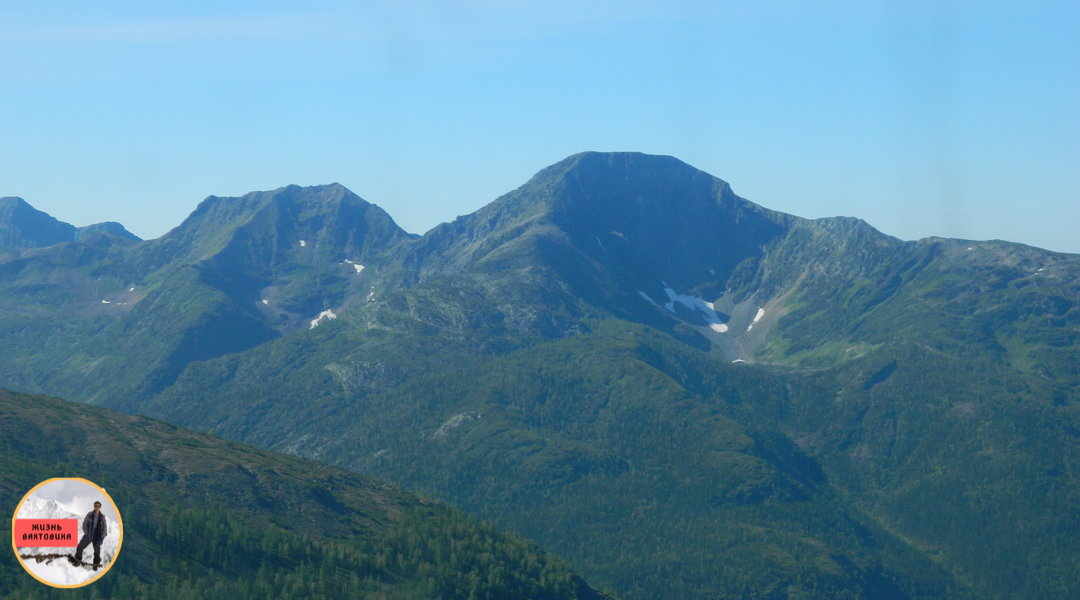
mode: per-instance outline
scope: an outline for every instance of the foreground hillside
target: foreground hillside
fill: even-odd
[[[603,598],[560,563],[519,537],[505,535],[435,502],[423,500],[377,481],[318,463],[259,450],[158,422],[49,398],[0,391],[0,503],[12,508],[33,485],[49,477],[84,477],[107,488],[124,518],[124,543],[115,567],[98,582],[78,590],[51,590],[26,574],[10,552],[0,553],[0,596],[7,598],[95,597],[149,598]]]
[[[399,229],[385,212],[337,185],[255,192],[239,198],[208,197],[184,223],[158,240],[140,242],[102,230],[75,241],[0,250],[0,382],[19,389],[60,394],[370,474],[442,499],[555,550],[590,581],[631,600],[716,597],[905,599],[1074,597],[1080,594],[1080,521],[1075,510],[1080,488],[1080,258],[999,241],[897,240],[854,218],[802,219],[739,198],[725,182],[670,157],[625,153],[582,153],[543,169],[527,183],[474,212],[415,237]]]

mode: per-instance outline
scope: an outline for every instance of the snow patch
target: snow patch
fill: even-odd
[[[306,241],[304,240],[300,240],[299,242],[301,247],[306,247]]]
[[[129,292],[133,292],[135,289],[135,287],[131,287],[129,290]]]
[[[727,331],[727,326],[722,321],[714,309],[713,304],[696,297],[677,294],[671,287],[665,287],[665,293],[668,295],[669,301],[665,303],[664,308],[673,313],[676,313],[674,305],[677,301],[692,310],[703,312],[703,317],[710,328],[717,332],[721,333]]]
[[[262,302],[264,305],[268,305],[269,303],[270,302],[266,299],[263,299]]]
[[[967,250],[973,250],[973,247],[967,247]]]
[[[111,304],[111,302],[107,300],[101,300],[101,303],[106,304]]]
[[[609,253],[603,245],[600,239],[597,236],[596,240],[600,246],[604,251],[606,254],[610,254]]]
[[[345,259],[342,264],[348,264],[353,265],[355,269],[357,274],[361,273],[365,267],[362,265],[348,259]]]
[[[714,275],[716,275],[715,270],[711,269],[710,268],[709,272]]]
[[[365,267],[363,265],[359,264],[355,264],[353,265],[355,269],[357,274],[359,274],[363,271]]]
[[[764,309],[759,307],[757,312],[754,318],[752,323],[748,326],[747,331],[751,331],[752,327],[763,317],[765,313]]]
[[[309,329],[313,329],[324,321],[336,319],[337,315],[335,315],[332,311],[328,309],[321,312],[316,318],[311,321],[311,324]]]
[[[646,300],[656,306],[659,306],[656,302],[651,299],[645,292],[641,291],[637,292]]]
[[[740,363],[744,363],[746,362],[742,359],[736,359],[732,361],[733,364]]]

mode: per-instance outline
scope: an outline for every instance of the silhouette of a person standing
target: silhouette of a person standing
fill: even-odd
[[[92,543],[94,550],[94,558],[93,563],[95,571],[100,564],[100,548],[103,541],[107,534],[107,528],[105,516],[100,512],[101,504],[98,500],[94,502],[94,510],[86,515],[82,523],[83,536],[77,547],[75,554],[75,559],[81,562],[82,553],[86,546]]]

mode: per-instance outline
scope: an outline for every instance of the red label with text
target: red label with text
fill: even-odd
[[[78,519],[15,519],[13,531],[15,547],[76,547],[78,543]]]

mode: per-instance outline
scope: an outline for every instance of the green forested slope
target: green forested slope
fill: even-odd
[[[124,543],[114,568],[92,585],[76,590],[53,590],[26,575],[11,552],[0,553],[0,595],[7,598],[98,597],[137,598],[602,598],[566,567],[521,538],[499,532],[434,501],[423,500],[377,481],[317,463],[267,452],[140,417],[129,416],[44,397],[0,392],[0,502],[12,511],[26,490],[49,477],[83,477],[106,487],[124,518]],[[4,536],[11,523],[4,519]]]
[[[630,598],[700,597],[915,598],[966,598],[965,588],[929,556],[888,531],[845,498],[818,460],[792,443],[784,424],[749,409],[797,390],[813,399],[829,393],[819,374],[775,373],[719,361],[647,328],[603,320],[592,324],[594,332],[484,360],[462,356],[453,365],[414,373],[388,389],[309,396],[291,412],[288,424],[254,410],[222,421],[214,410],[171,413],[197,427],[223,426],[220,433],[319,458],[429,492],[544,543],[570,560],[580,572]],[[225,406],[251,401],[252,391],[209,377],[197,377],[164,398],[178,411],[206,396]],[[270,355],[234,366],[237,373],[274,363]],[[306,372],[292,370],[281,383],[299,385]]]
[[[961,596],[946,585],[915,588],[934,578],[930,562],[943,568],[978,596],[992,598],[1065,597],[1080,589],[1077,503],[1080,498],[1080,438],[1076,404],[1061,404],[1056,386],[995,365],[948,357],[910,345],[871,355],[838,372],[756,372],[758,367],[730,367],[648,334],[624,334],[611,339],[578,339],[540,348],[395,391],[385,402],[404,415],[387,429],[427,434],[388,439],[371,430],[341,445],[384,455],[326,455],[326,460],[361,460],[357,467],[439,494],[481,514],[493,516],[584,564],[596,559],[596,578],[622,576],[615,589],[645,588],[655,598],[724,588],[731,596],[773,589],[821,590],[826,556],[843,565],[839,555],[867,570],[884,569],[909,597]],[[594,531],[636,551],[603,556],[562,532]],[[807,574],[796,539],[824,545]],[[454,413],[483,415],[437,436],[438,428],[453,422]],[[769,542],[733,532],[754,525],[771,533]],[[718,559],[738,567],[725,573],[713,566]],[[516,517],[518,503],[531,507],[528,518]],[[748,572],[757,586],[736,587]],[[439,417],[418,423],[416,413]],[[364,414],[380,406],[369,398]],[[841,595],[833,588],[821,597]]]

